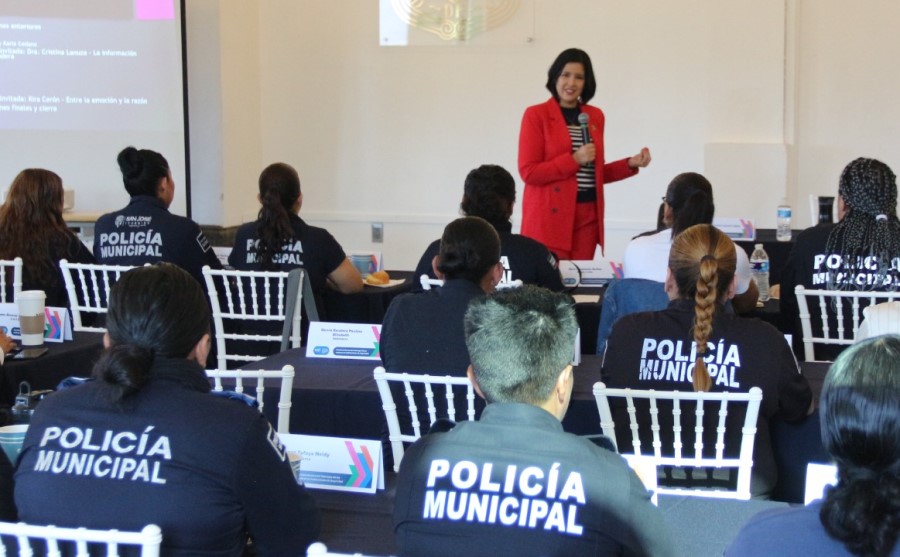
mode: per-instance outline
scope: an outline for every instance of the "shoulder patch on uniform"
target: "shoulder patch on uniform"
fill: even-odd
[[[202,251],[206,252],[211,248],[210,243],[205,235],[202,231],[197,235],[196,240]]]
[[[548,250],[547,260],[553,269],[557,269],[558,267],[558,260],[554,253],[553,252]]]

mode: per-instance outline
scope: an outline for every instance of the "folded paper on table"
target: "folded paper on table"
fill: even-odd
[[[28,427],[28,424],[22,425],[15,425],[0,427],[0,445],[12,464],[15,465],[18,456],[21,450]]]
[[[603,286],[613,279],[620,278],[624,276],[622,263],[600,257],[593,260],[559,260],[559,269],[565,286],[569,288],[579,286]]]
[[[714,218],[713,225],[729,236],[732,240],[741,241],[754,241],[756,237],[754,220],[745,218]]]
[[[48,342],[61,342],[73,339],[72,325],[67,308],[49,306],[44,308],[45,317],[44,340]],[[0,331],[16,340],[21,340],[21,333],[18,308],[15,303],[2,303],[0,307]]]
[[[297,453],[302,457],[299,463],[299,478],[307,488],[369,493],[374,493],[376,489],[384,489],[384,476],[381,441],[375,440],[366,440],[293,434],[279,434],[279,438],[287,451]]]
[[[380,360],[380,346],[381,324],[369,324],[326,322],[311,322],[309,328],[307,339],[306,358],[328,358],[362,360]]]

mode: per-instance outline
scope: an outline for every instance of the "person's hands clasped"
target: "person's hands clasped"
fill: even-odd
[[[580,148],[573,152],[573,157],[579,165],[583,166],[594,162],[596,155],[596,147],[593,143],[589,143],[580,147]]]
[[[644,147],[639,153],[633,156],[628,159],[628,166],[633,169],[643,168],[649,165],[651,161],[651,156],[650,152],[648,148]]]

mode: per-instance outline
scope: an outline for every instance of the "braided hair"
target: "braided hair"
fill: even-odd
[[[723,302],[734,276],[736,264],[736,253],[734,244],[728,236],[713,226],[706,224],[698,224],[688,228],[674,239],[669,256],[669,267],[681,298],[693,298],[695,302],[695,315],[692,331],[693,339],[696,345],[696,358],[693,373],[694,391],[709,391],[712,385],[712,381],[703,358],[707,350],[707,343],[712,331],[712,321],[718,304]]]
[[[840,270],[845,276],[861,269],[866,265],[863,259],[874,258],[877,270],[876,280],[864,284],[861,289],[880,289],[886,284],[891,284],[893,289],[897,288],[896,278],[891,276],[893,260],[900,257],[900,221],[896,215],[897,197],[896,176],[886,164],[875,159],[857,158],[846,166],[840,177],[839,193],[847,208],[846,216],[831,230],[826,243],[826,253],[840,255]],[[829,273],[828,289],[853,289],[858,287],[853,281],[837,280],[838,273]]]

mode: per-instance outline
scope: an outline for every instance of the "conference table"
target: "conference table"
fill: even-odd
[[[396,271],[392,270],[388,272],[392,280],[402,280],[404,282],[385,287],[365,285],[362,292],[354,294],[345,294],[330,290],[323,293],[321,300],[321,317],[322,321],[352,323],[382,323],[388,307],[396,296],[409,292],[418,279],[412,271]],[[595,349],[604,287],[588,286],[579,286],[566,292],[576,296],[584,296],[591,299],[576,304],[576,313],[581,331],[581,345],[583,353],[593,353]]]
[[[377,361],[306,358],[303,347],[286,351],[257,362],[245,365],[245,369],[279,369],[285,365],[292,365],[295,369],[289,430],[293,433],[366,439],[382,439],[386,433],[383,411],[373,374]],[[807,462],[826,462],[828,458],[821,444],[818,411],[798,422],[788,423],[777,419],[770,421],[770,429],[779,478],[773,497],[779,500],[794,502],[802,501]],[[600,379],[601,357],[591,354],[582,355],[581,364],[575,368],[572,400],[562,424],[566,431],[578,435],[595,435],[600,433],[599,416],[592,390],[593,384]],[[825,362],[802,362],[801,369],[817,400],[828,366]],[[277,381],[270,381],[264,395],[264,410],[271,422],[277,422]]]
[[[23,381],[27,381],[33,390],[54,389],[63,379],[73,376],[85,377],[90,376],[93,366],[103,349],[102,342],[103,334],[90,332],[74,332],[73,340],[60,343],[45,342],[44,346],[48,349],[47,353],[35,359],[17,360],[8,357],[0,370],[0,405],[12,405],[19,390],[19,384]]]
[[[413,271],[388,271],[391,279],[396,280],[402,280],[404,282],[390,286],[381,286],[365,285],[362,292],[354,294],[344,294],[329,289],[322,294],[322,319],[333,322],[360,323],[382,323],[384,316],[391,301],[397,296],[408,292],[412,289],[415,279]]]

